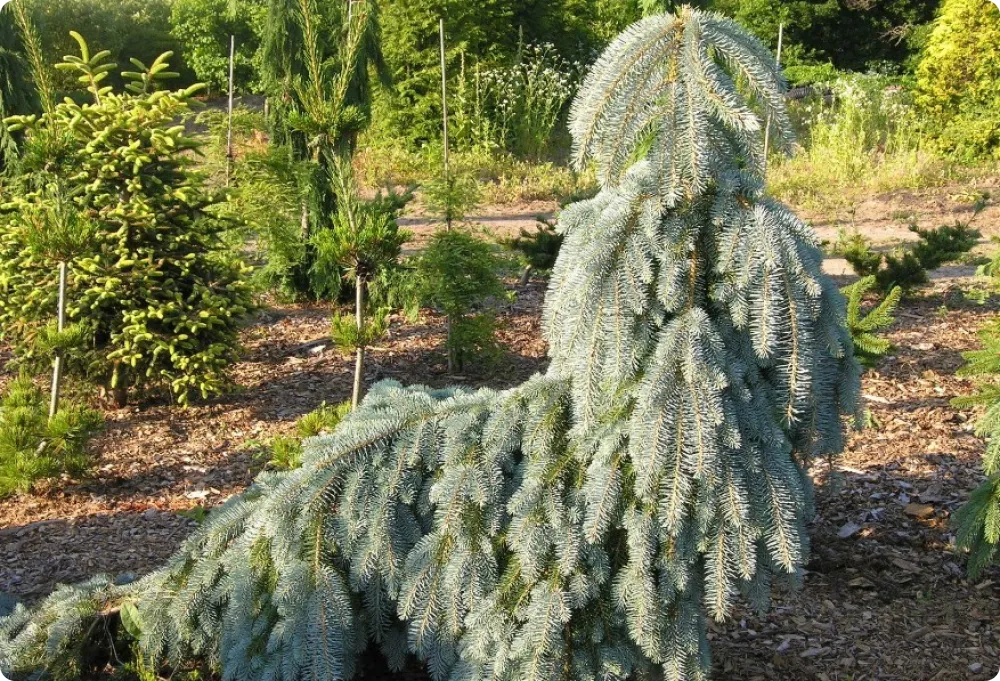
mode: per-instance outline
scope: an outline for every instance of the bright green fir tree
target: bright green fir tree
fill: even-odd
[[[768,117],[787,138],[782,76],[770,52],[728,18],[686,9],[644,19],[618,38],[594,67],[571,113],[577,163],[596,162],[603,188],[596,198],[573,205],[562,216],[566,242],[555,268],[543,323],[552,355],[550,370],[509,391],[432,390],[383,382],[332,434],[306,442],[302,468],[262,475],[250,490],[217,509],[164,568],[130,585],[102,578],[59,590],[33,609],[20,607],[0,624],[0,668],[22,674],[42,667],[59,676],[79,673],[78,643],[107,644],[101,620],[121,618],[148,660],[173,664],[204,659],[230,681],[352,679],[369,645],[398,670],[412,654],[436,680],[535,679],[705,679],[709,671],[707,619],[724,619],[739,598],[765,609],[773,582],[793,581],[808,551],[806,523],[811,516],[809,459],[843,449],[842,414],[854,410],[858,381],[842,296],[820,270],[821,255],[807,226],[764,193],[762,127]]]

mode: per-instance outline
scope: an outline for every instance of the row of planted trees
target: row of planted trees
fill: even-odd
[[[382,194],[368,201],[360,197],[352,166],[358,135],[370,118],[370,76],[380,61],[377,6],[372,2],[354,2],[347,7],[297,0],[272,3],[273,30],[268,39],[272,144],[237,170],[233,190],[219,193],[194,166],[191,155],[202,146],[175,123],[187,115],[196,86],[177,93],[158,89],[173,76],[165,54],[148,68],[133,59],[135,70],[122,73],[128,87],[120,92],[105,83],[116,69],[107,52],[92,53],[79,35],[80,57],[70,57],[56,68],[73,74],[87,89],[89,101],[54,104],[45,66],[33,63],[43,114],[11,117],[4,129],[11,154],[3,183],[0,284],[5,294],[0,309],[5,339],[14,344],[24,365],[35,368],[54,353],[64,358],[70,373],[97,382],[122,405],[132,391],[165,386],[179,402],[217,394],[226,387],[226,370],[238,352],[237,331],[254,303],[248,267],[227,241],[232,233],[266,243],[267,257],[260,275],[274,288],[291,297],[331,300],[354,298],[354,315],[334,318],[334,337],[357,354],[353,403],[361,398],[366,346],[383,334],[388,310],[427,303],[445,311],[451,321],[448,346],[449,368],[460,368],[464,348],[488,347],[493,328],[471,312],[486,298],[503,295],[496,260],[489,245],[461,230],[435,236],[425,253],[404,265],[399,258],[408,234],[397,227],[396,217],[410,195]],[[445,179],[430,188],[449,222],[469,204],[469,184]],[[68,262],[67,329],[57,329],[50,323],[59,289],[55,277],[58,262]],[[32,27],[23,8],[15,7],[24,43],[34,60]]]

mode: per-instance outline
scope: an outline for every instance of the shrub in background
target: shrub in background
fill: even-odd
[[[971,396],[954,399],[953,405],[960,408],[983,407],[983,411],[976,424],[976,434],[988,441],[982,464],[986,479],[971,495],[967,503],[955,514],[954,521],[957,528],[956,544],[969,552],[968,570],[972,578],[978,578],[986,568],[995,562],[1000,554],[1000,321],[993,321],[980,331],[981,348],[964,354],[967,363],[957,374],[976,379],[977,392]]]
[[[504,245],[518,253],[526,263],[525,269],[522,275],[521,286],[526,285],[533,271],[549,272],[554,267],[565,237],[558,231],[556,221],[539,217],[533,232],[521,227],[520,236],[504,241]]]
[[[456,142],[460,145],[510,152],[518,157],[537,160],[551,154],[550,142],[566,104],[575,93],[580,65],[570,63],[559,55],[551,43],[537,45],[527,45],[519,49],[512,65],[484,69],[463,67],[455,95],[454,113]]]
[[[131,57],[148,64],[164,52],[171,51],[176,55],[174,61],[181,76],[179,82],[183,87],[195,83],[193,75],[185,65],[182,48],[178,40],[171,35],[171,0],[117,0],[110,2],[99,0],[18,0],[27,3],[32,18],[40,34],[44,64],[57,64],[65,55],[77,53],[77,45],[70,35],[73,30],[85,28],[92,44],[108,50],[111,61],[125,65]],[[85,88],[70,71],[55,74],[55,89],[65,91],[77,91]],[[121,88],[127,81],[116,71],[111,71],[108,76],[110,84]]]
[[[173,0],[170,7],[170,34],[178,43],[186,64],[190,67],[196,78],[216,93],[226,93],[228,88],[229,70],[230,36],[235,36],[236,44],[234,78],[236,90],[243,92],[257,92],[261,84],[259,70],[261,37],[267,20],[267,0]]]
[[[933,119],[944,150],[968,160],[984,157],[997,156],[1000,146],[1000,14],[991,3],[981,3],[974,0],[945,0],[932,30],[926,50],[917,70],[917,101],[925,115]]]
[[[33,383],[29,377],[23,375],[8,386],[0,401],[0,498],[19,492],[28,492],[36,481],[64,473],[77,474],[85,469],[88,461],[87,446],[90,439],[102,426],[103,420],[99,413],[80,406],[66,405],[50,420],[48,412],[49,407],[47,398]]]
[[[30,113],[36,105],[35,89],[31,82],[28,63],[23,54],[24,48],[20,29],[14,15],[14,9],[10,8],[0,20],[0,121],[10,115]],[[7,168],[17,161],[17,139],[8,131],[4,125],[0,124],[0,174],[4,173]]]
[[[324,402],[317,409],[302,417],[296,422],[294,435],[276,437],[267,444],[261,457],[266,459],[268,467],[275,470],[291,470],[302,466],[303,442],[307,439],[331,433],[350,412],[352,408],[350,401],[335,405],[329,405]]]
[[[775,154],[769,169],[769,185],[776,194],[788,200],[806,204],[849,203],[858,192],[888,191],[900,187],[917,187],[940,182],[946,177],[947,165],[927,142],[927,125],[914,108],[911,94],[894,79],[878,74],[843,74],[834,81],[817,85],[817,95],[794,105],[801,117],[802,141],[789,158]]]
[[[397,219],[400,206],[381,197],[371,202],[363,202],[358,195],[351,164],[343,161],[335,166],[335,175],[330,179],[337,184],[338,208],[331,228],[318,233],[314,239],[317,249],[317,266],[339,270],[353,284],[355,292],[355,305],[353,327],[349,318],[335,316],[333,324],[333,339],[342,347],[347,347],[356,353],[356,362],[351,404],[356,407],[361,400],[366,348],[385,333],[387,310],[377,310],[373,316],[369,311],[369,291],[373,283],[384,278],[389,271],[398,268],[402,245],[410,239],[409,232],[399,229]]]
[[[70,366],[81,367],[87,378],[107,387],[123,405],[130,390],[164,385],[181,404],[196,395],[209,396],[225,389],[227,372],[238,351],[238,331],[251,303],[246,267],[223,250],[218,236],[227,225],[212,213],[221,201],[189,167],[197,143],[186,137],[177,119],[186,114],[193,89],[175,92],[156,90],[157,81],[169,73],[163,57],[147,69],[125,74],[134,92],[120,93],[102,83],[112,68],[105,52],[92,55],[80,37],[81,57],[70,57],[60,67],[87,82],[92,101],[81,105],[67,100],[47,115],[9,118],[13,128],[25,131],[24,177],[0,208],[0,331],[21,353],[31,354],[33,340],[55,313],[57,288],[56,263],[30,246],[38,231],[66,229],[66,225],[51,224],[50,192],[35,184],[44,179],[63,188],[82,229],[89,229],[88,250],[70,261],[68,322],[85,330],[86,343],[70,356]]]
[[[852,235],[841,249],[842,254],[860,277],[873,277],[880,291],[887,293],[897,286],[905,291],[928,282],[927,273],[958,259],[975,247],[981,237],[981,232],[971,228],[970,223],[957,222],[953,225],[947,225],[932,229],[923,229],[911,224],[910,230],[919,236],[918,241],[908,248],[900,248],[891,253],[882,254],[874,251],[868,241],[860,234]],[[983,204],[977,204],[976,215],[981,211]]]

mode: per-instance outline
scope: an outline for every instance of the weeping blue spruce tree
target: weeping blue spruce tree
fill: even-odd
[[[577,164],[596,163],[603,187],[597,197],[566,209],[561,221],[566,240],[553,277],[543,324],[552,352],[550,370],[509,391],[432,390],[383,382],[332,435],[311,440],[301,469],[262,475],[249,491],[215,511],[165,568],[129,585],[99,578],[80,586],[61,588],[35,609],[20,608],[0,624],[0,669],[23,674],[45,668],[54,675],[80,670],[82,639],[91,652],[116,628],[94,622],[117,617],[136,636],[146,662],[179,665],[196,658],[217,667],[226,681],[337,680],[364,676],[362,652],[379,647],[394,670],[414,655],[436,681],[644,679],[695,680],[708,676],[707,618],[724,619],[738,598],[765,609],[773,582],[792,580],[809,549],[805,525],[811,513],[809,460],[842,450],[842,414],[853,411],[859,374],[844,321],[843,297],[821,271],[821,255],[807,226],[764,193],[762,131],[766,119],[787,139],[780,70],[765,48],[731,21],[714,14],[683,8],[676,14],[650,17],[627,29],[593,68],[571,113]]]

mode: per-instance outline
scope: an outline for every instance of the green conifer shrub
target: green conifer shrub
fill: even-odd
[[[853,235],[839,251],[861,278],[874,277],[878,289],[888,295],[897,287],[906,291],[928,282],[928,272],[939,268],[945,264],[957,260],[976,246],[981,236],[980,231],[971,228],[970,223],[957,222],[953,225],[946,225],[933,229],[923,229],[911,224],[910,230],[919,236],[918,241],[908,248],[897,248],[894,252],[884,254],[873,250],[870,243],[860,234]],[[976,215],[983,209],[977,206]]]
[[[471,231],[455,229],[437,231],[416,260],[417,296],[422,305],[438,309],[447,316],[449,328],[446,344],[450,368],[462,372],[469,359],[476,358],[488,362],[499,355],[499,347],[495,337],[496,323],[489,306],[490,300],[506,297],[506,291],[500,273],[504,263],[495,246]]]
[[[566,239],[551,281],[543,323],[552,361],[549,370],[508,391],[410,388],[383,382],[331,435],[308,442],[300,469],[262,475],[251,489],[214,512],[165,567],[126,587],[105,578],[61,589],[33,609],[20,606],[0,623],[0,667],[16,672],[69,669],[79,640],[114,623],[127,602],[145,659],[173,664],[194,658],[214,664],[225,681],[348,679],[365,673],[360,654],[371,646],[397,671],[414,656],[437,681],[504,679],[708,679],[707,618],[724,619],[739,598],[763,610],[773,584],[795,581],[808,550],[807,520],[813,516],[808,461],[843,449],[842,415],[855,409],[859,377],[841,293],[821,271],[821,253],[808,227],[764,192],[762,127],[769,116],[781,141],[788,135],[780,71],[769,51],[727,18],[690,9],[639,21],[618,38],[592,70],[572,111],[577,163],[596,162],[603,187],[598,196],[567,208],[560,223]]]
[[[875,275],[880,269],[882,262],[882,254],[873,250],[870,243],[863,235],[856,233],[847,238],[843,245],[839,245],[839,252],[852,267],[857,275],[864,278]]]
[[[89,409],[73,405],[66,406],[49,419],[47,398],[26,375],[10,383],[0,401],[0,498],[19,492],[28,492],[36,481],[63,473],[78,474],[85,469],[88,461],[87,446],[90,439],[102,426],[103,420],[99,413]]]
[[[410,238],[410,233],[399,228],[397,220],[399,210],[383,197],[368,203],[359,198],[351,163],[336,163],[333,181],[337,184],[338,210],[331,228],[316,235],[314,242],[317,247],[317,265],[339,270],[353,284],[355,293],[355,308],[353,316],[334,316],[332,338],[342,347],[350,348],[357,355],[351,404],[356,407],[361,400],[366,348],[386,332],[388,309],[377,309],[374,315],[368,311],[371,285],[385,278],[390,271],[398,268],[402,247]]]
[[[855,355],[864,366],[872,366],[879,359],[887,354],[892,347],[890,342],[877,334],[893,324],[895,320],[894,314],[903,293],[903,289],[895,286],[881,299],[867,309],[863,307],[865,298],[876,287],[877,279],[872,274],[841,290],[847,299],[847,326],[853,342]]]
[[[1000,553],[1000,380],[1000,322],[994,321],[986,326],[980,333],[983,348],[964,354],[967,364],[959,371],[959,375],[973,377],[977,382],[977,391],[974,395],[955,399],[953,405],[960,408],[981,406],[984,410],[976,424],[976,434],[988,440],[983,465],[986,480],[971,494],[969,501],[956,513],[954,521],[958,531],[956,539],[959,547],[969,551],[968,571],[973,578],[978,578],[984,569],[994,563]]]
[[[275,437],[265,446],[262,458],[266,459],[268,467],[275,470],[289,470],[302,466],[303,446],[305,440],[333,432],[339,423],[350,413],[352,406],[349,401],[336,405],[329,405],[324,402],[318,408],[302,417],[295,423],[295,434]]]
[[[551,271],[557,260],[564,238],[557,228],[557,223],[553,220],[538,218],[534,232],[521,228],[519,236],[509,240],[505,244],[511,249],[520,253],[527,263],[527,268],[522,283],[526,283],[531,270],[546,272]]]
[[[87,84],[92,101],[80,105],[68,99],[43,116],[22,116],[6,119],[12,129],[24,131],[23,177],[12,183],[0,206],[0,334],[30,361],[39,333],[55,315],[57,292],[56,261],[34,245],[38,235],[85,228],[87,248],[70,259],[68,323],[84,330],[85,344],[73,349],[67,364],[114,393],[119,403],[125,403],[130,390],[162,386],[183,404],[195,395],[210,396],[226,386],[226,371],[238,353],[238,331],[251,303],[249,286],[243,281],[248,269],[224,250],[218,236],[227,225],[212,213],[222,199],[207,188],[203,178],[191,169],[191,154],[198,146],[177,122],[186,112],[195,88],[176,92],[156,89],[160,79],[170,75],[165,54],[148,68],[135,61],[137,71],[125,72],[130,91],[116,92],[101,83],[114,66],[106,61],[107,52],[91,55],[83,39],[77,35],[82,54],[58,65]],[[53,185],[70,200],[72,211],[62,214],[51,210]],[[66,225],[63,215],[76,215],[74,223]]]

